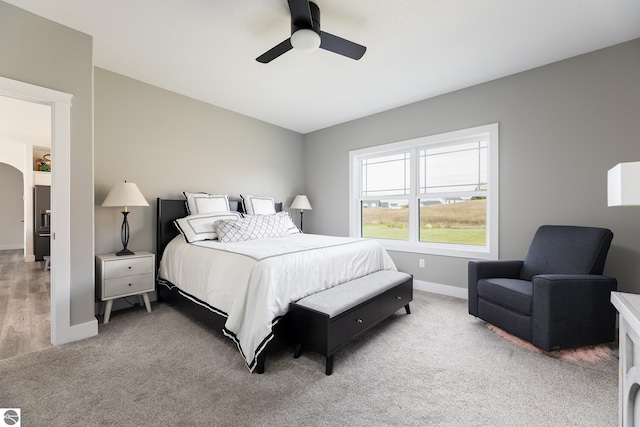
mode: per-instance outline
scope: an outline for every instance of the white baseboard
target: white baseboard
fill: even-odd
[[[92,321],[77,325],[72,325],[70,328],[70,333],[69,337],[71,342],[94,336],[98,334],[98,321],[94,318]]]
[[[418,280],[414,279],[413,283],[414,287],[414,290],[416,290],[434,293],[464,299],[468,299],[468,291],[466,288],[462,288],[448,285],[444,285],[435,283]]]
[[[12,244],[0,244],[0,250],[7,250],[24,249],[24,247],[23,243],[14,243]]]

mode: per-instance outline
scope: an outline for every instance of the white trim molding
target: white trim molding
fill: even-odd
[[[96,318],[88,322],[81,324],[71,326],[69,335],[70,341],[75,341],[94,336],[98,334],[98,322]]]
[[[24,245],[23,242],[17,242],[19,243],[8,244],[4,244],[0,245],[0,250],[22,250],[24,249]]]
[[[468,289],[447,285],[440,284],[424,281],[414,279],[413,283],[414,285],[414,290],[434,293],[442,295],[454,297],[464,299],[468,299]]]

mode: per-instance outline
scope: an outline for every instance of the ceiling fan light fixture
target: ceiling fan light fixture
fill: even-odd
[[[321,39],[319,34],[314,31],[310,29],[300,29],[291,34],[291,44],[295,49],[303,51],[310,52],[318,49],[321,43]]]

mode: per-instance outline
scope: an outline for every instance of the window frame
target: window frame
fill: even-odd
[[[409,194],[401,196],[384,196],[384,199],[409,199],[409,240],[373,239],[380,242],[386,249],[393,251],[408,252],[468,258],[487,259],[498,259],[499,246],[499,128],[498,122],[486,125],[428,136],[349,151],[349,234],[353,237],[361,237],[362,223],[361,210],[361,201],[371,199],[371,197],[361,197],[362,173],[362,159],[381,156],[407,151],[411,151],[410,162],[410,171],[411,182]],[[475,138],[487,138],[487,165],[486,246],[425,242],[419,241],[419,211],[419,199],[425,195],[419,193],[419,176],[418,153],[420,149],[428,146],[457,144],[465,140]]]

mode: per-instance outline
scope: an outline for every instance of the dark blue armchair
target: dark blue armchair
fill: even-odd
[[[558,350],[615,341],[616,312],[610,301],[610,293],[618,288],[616,279],[602,275],[608,251],[614,234],[608,229],[588,227],[544,225],[537,230],[524,261],[501,260],[497,261],[476,260],[468,263],[468,295],[469,313],[486,321],[547,351]]]

